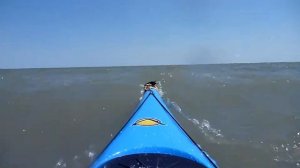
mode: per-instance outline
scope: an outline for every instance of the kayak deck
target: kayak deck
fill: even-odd
[[[103,167],[107,168],[112,167],[132,167],[136,166],[149,167],[188,167],[217,167],[215,163],[198,147],[177,122],[164,103],[156,89],[151,89],[146,91],[135,112],[121,130],[105,149],[100,156],[96,159],[91,167],[94,168]]]

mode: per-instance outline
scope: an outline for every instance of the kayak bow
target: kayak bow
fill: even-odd
[[[136,109],[133,115],[120,131],[108,145],[101,154],[95,160],[91,166],[91,168],[133,168],[137,167],[141,168],[164,167],[174,167],[213,168],[217,167],[216,163],[193,141],[175,119],[168,109],[155,87],[149,87],[145,92],[142,99]]]

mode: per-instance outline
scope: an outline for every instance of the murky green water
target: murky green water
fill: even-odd
[[[300,63],[275,63],[273,64],[240,64],[218,65],[170,66],[137,67],[93,68],[39,69],[15,70],[0,70],[0,168],[63,167],[87,167],[96,156],[114,136],[128,119],[139,100],[142,88],[140,85],[150,80],[159,80],[167,104],[178,120],[195,141],[203,147],[217,162],[222,167],[300,167]]]

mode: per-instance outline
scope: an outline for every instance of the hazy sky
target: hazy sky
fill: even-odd
[[[0,68],[58,67],[142,65],[223,63],[252,62],[287,62],[300,61],[300,0],[184,0],[96,0],[92,1],[78,0],[0,0]]]

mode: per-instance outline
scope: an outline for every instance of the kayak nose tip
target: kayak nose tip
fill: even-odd
[[[151,82],[147,82],[144,86],[144,91],[146,91],[155,88],[153,89],[158,89],[157,82],[155,81],[149,81]]]

